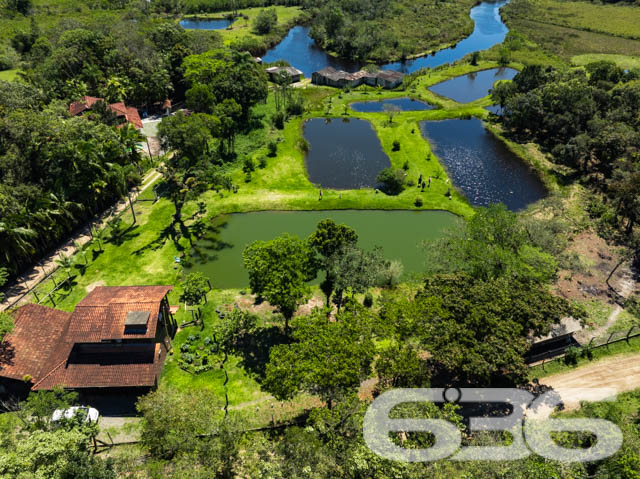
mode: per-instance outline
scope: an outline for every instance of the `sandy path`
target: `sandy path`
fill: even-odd
[[[0,311],[3,311],[12,306],[16,306],[25,301],[26,295],[32,288],[39,284],[45,276],[55,270],[59,266],[56,262],[60,255],[69,256],[73,255],[76,250],[74,243],[84,244],[92,239],[89,233],[90,228],[99,227],[114,216],[130,206],[127,200],[123,200],[115,205],[115,208],[111,208],[101,216],[95,219],[73,236],[69,237],[63,245],[19,277],[15,281],[12,285],[6,288],[4,292],[7,298],[0,306]],[[151,186],[161,175],[153,169],[145,177],[140,188],[137,192],[132,193],[132,200],[135,200],[140,194]]]
[[[613,388],[619,393],[640,388],[640,354],[636,354],[616,356],[599,360],[593,363],[578,367],[574,370],[545,377],[540,379],[540,383],[550,386],[555,389],[572,388]],[[571,403],[566,406],[571,407]]]

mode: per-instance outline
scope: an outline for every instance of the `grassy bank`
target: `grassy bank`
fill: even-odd
[[[235,42],[250,43],[261,43],[266,48],[277,44],[300,19],[303,14],[300,7],[273,6],[268,8],[275,8],[277,15],[278,23],[273,32],[267,35],[257,35],[253,30],[255,19],[263,8],[250,8],[238,10],[239,17],[225,29],[215,31],[220,34],[227,45]],[[220,13],[186,15],[182,18],[218,19],[222,19],[234,12],[218,12]]]

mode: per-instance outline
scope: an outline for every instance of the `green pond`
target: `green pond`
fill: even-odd
[[[243,265],[242,252],[246,245],[256,240],[269,240],[285,232],[303,238],[311,235],[319,221],[329,218],[354,228],[359,235],[359,246],[367,250],[377,246],[381,247],[387,259],[401,261],[404,267],[404,273],[406,277],[422,271],[424,266],[421,244],[424,240],[436,239],[460,220],[456,215],[442,211],[367,211],[345,210],[339,211],[267,212],[247,213],[228,215],[217,218],[213,223],[212,230],[201,240],[195,244],[192,253],[192,263],[188,271],[201,271],[209,277],[214,287],[222,289],[243,288],[248,286],[248,275]]]

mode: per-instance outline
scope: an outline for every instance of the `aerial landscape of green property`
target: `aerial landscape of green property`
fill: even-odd
[[[0,478],[112,479],[119,478],[354,478],[640,478],[640,90],[640,5],[639,1],[551,0],[148,0],[4,0],[0,2]]]

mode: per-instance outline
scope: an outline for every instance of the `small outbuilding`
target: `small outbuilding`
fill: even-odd
[[[275,66],[266,69],[267,74],[272,82],[276,82],[281,74],[284,73],[289,76],[291,82],[294,83],[301,81],[303,74],[303,72],[295,68],[290,66],[286,67],[282,67]]]

